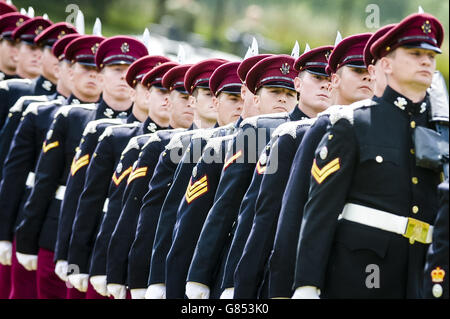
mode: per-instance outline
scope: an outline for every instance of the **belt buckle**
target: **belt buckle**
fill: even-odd
[[[409,239],[410,244],[414,244],[415,241],[426,244],[428,242],[426,241],[430,225],[429,224],[410,217],[409,217],[405,232],[403,236]]]

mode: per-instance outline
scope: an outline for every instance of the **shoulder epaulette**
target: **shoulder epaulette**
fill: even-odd
[[[62,106],[55,115],[55,119],[56,118],[60,115],[64,116],[62,117],[67,117],[70,111],[73,110],[80,108],[83,109],[94,110],[97,108],[97,104],[93,103],[91,104],[84,104],[68,105]]]
[[[224,135],[226,136],[214,137],[209,139],[204,149],[210,148],[214,149],[214,152],[219,154],[221,146],[224,141],[231,140],[233,137],[233,135]]]
[[[330,112],[329,116],[331,125],[333,125],[341,119],[345,119],[349,121],[353,126],[354,120],[354,111],[358,109],[369,107],[377,104],[377,102],[370,99],[366,99],[361,101],[356,102],[349,105],[338,105],[334,106],[329,112]]]
[[[47,106],[52,105],[62,105],[62,102],[59,100],[51,100],[53,101],[41,102],[34,102],[28,105],[28,106],[23,113],[23,116],[25,116],[30,113],[32,113],[36,115],[38,115],[38,111],[39,107]]]
[[[132,149],[139,149],[139,147],[138,138],[142,136],[135,136],[130,139],[127,145],[122,152],[121,157],[125,155],[126,153]]]
[[[315,122],[317,118],[314,118],[310,119],[305,119],[297,121],[289,122],[284,123],[277,127],[273,133],[272,132],[272,137],[277,137],[285,135],[290,135],[294,139],[296,139],[297,135],[297,128],[301,126],[310,126]]]
[[[138,126],[139,126],[140,123],[138,123],[134,122],[136,123],[123,124],[115,125],[107,127],[103,133],[99,138],[99,142],[103,140],[106,137],[113,136],[115,130],[123,128],[134,128]]]
[[[104,124],[116,124],[118,125],[123,123],[124,122],[120,119],[115,118],[115,119],[104,118],[102,119],[94,120],[89,122],[86,126],[83,132],[83,136],[85,136],[89,134],[93,134],[97,132],[97,129],[99,125]]]
[[[194,133],[194,131],[190,130],[192,131],[186,131],[178,133],[177,133],[171,138],[169,142],[166,146],[165,149],[167,150],[171,150],[175,148],[181,148],[183,147],[182,138],[186,136],[193,135]]]
[[[48,101],[48,97],[45,95],[41,95],[39,96],[23,96],[18,99],[15,104],[11,107],[9,111],[12,113],[18,112],[22,112],[24,103],[28,100],[30,100],[34,102],[46,102]]]
[[[202,139],[207,140],[214,134],[215,130],[216,129],[200,129],[194,130],[194,135],[193,133],[192,139]]]
[[[9,84],[19,83],[24,84],[31,84],[32,82],[32,80],[28,79],[10,79],[6,80],[0,81],[0,89],[2,89],[8,91],[9,89]]]
[[[242,128],[246,125],[249,125],[255,128],[257,127],[258,120],[263,119],[275,119],[284,118],[288,116],[290,114],[286,112],[282,112],[280,113],[266,114],[254,116],[243,120],[240,124],[240,128]]]

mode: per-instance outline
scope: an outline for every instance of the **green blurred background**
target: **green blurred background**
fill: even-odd
[[[397,22],[409,14],[417,12],[419,4],[425,11],[437,17],[444,24],[445,36],[442,55],[437,58],[438,69],[444,74],[448,86],[449,72],[449,1],[435,0],[261,0],[43,0],[13,0],[14,5],[19,8],[33,7],[37,16],[46,13],[53,22],[64,21],[70,16],[71,12],[66,12],[68,5],[75,4],[84,12],[86,26],[86,33],[90,33],[96,17],[100,18],[103,24],[103,35],[108,36],[119,34],[141,34],[147,26],[151,32],[174,40],[185,41],[195,46],[206,47],[234,54],[243,57],[254,35],[258,40],[261,52],[282,53],[290,54],[296,40],[298,40],[302,53],[306,42],[312,47],[334,43],[337,29],[345,37],[354,33],[373,32],[377,28],[365,22],[378,22],[372,18],[375,11],[370,10],[375,4],[379,14],[379,26]]]

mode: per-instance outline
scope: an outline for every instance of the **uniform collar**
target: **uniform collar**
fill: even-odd
[[[131,113],[132,109],[131,105],[126,111],[117,111],[113,109],[102,99],[101,99],[98,104],[97,112],[98,118],[104,118],[102,117],[111,118],[116,118],[127,119]]]
[[[192,124],[189,128],[188,130],[195,130],[199,128],[194,124],[196,123],[192,123]]]
[[[144,131],[146,134],[149,133],[153,133],[160,130],[164,129],[168,129],[166,127],[162,127],[160,126],[156,123],[149,117],[144,121],[143,125]],[[169,127],[170,129],[170,126]]]
[[[47,94],[51,94],[55,92],[56,90],[56,85],[52,83],[52,82],[41,75],[36,79],[36,85],[35,87],[37,91],[47,92]]]
[[[387,86],[383,94],[382,99],[387,102],[394,105],[397,108],[411,115],[418,115],[423,113],[427,111],[429,102],[428,93],[426,94],[425,98],[421,101],[417,103],[412,102],[411,100],[396,91],[389,86]]]
[[[300,110],[298,103],[290,113],[289,112],[289,117],[291,121],[296,121],[305,119],[309,119],[310,117],[308,116]]]
[[[234,126],[234,127],[238,128],[243,120],[243,119],[240,115],[238,119],[235,123]]]

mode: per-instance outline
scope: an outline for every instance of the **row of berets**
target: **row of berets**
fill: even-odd
[[[333,46],[324,46],[309,50],[296,59],[287,55],[253,55],[238,63],[212,58],[192,65],[176,63],[162,56],[149,56],[145,45],[132,37],[118,36],[107,38],[78,34],[73,25],[20,15],[13,7],[1,2],[0,30],[1,34],[0,69],[9,80],[0,83],[2,179],[0,189],[0,298],[119,298],[396,298],[448,297],[448,184],[442,183],[442,164],[435,167],[419,165],[415,155],[420,152],[413,138],[420,129],[435,130],[436,118],[428,90],[435,70],[435,55],[439,53],[444,33],[439,20],[428,14],[412,14],[398,24],[385,26],[376,32],[352,35]]]

